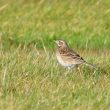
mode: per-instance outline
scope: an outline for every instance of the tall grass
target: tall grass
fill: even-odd
[[[77,68],[69,71],[57,64],[54,53],[46,53],[38,50],[34,47],[31,48],[31,50],[24,47],[24,48],[19,47],[14,51],[7,52],[2,50],[0,52],[0,60],[1,58],[0,66],[0,72],[1,76],[0,80],[1,84],[0,89],[0,106],[1,110],[22,110],[27,109],[32,110],[39,109],[37,110],[52,109],[63,109],[67,110],[80,109],[86,109],[91,110],[104,109],[109,110],[110,100],[110,85],[109,81],[110,79],[109,72],[110,74],[109,63],[110,59],[106,57],[107,58],[101,59],[106,56],[105,55],[101,55],[95,54],[91,55],[91,52],[85,53],[87,54],[84,53],[85,56],[89,56],[88,62],[90,62],[93,60],[90,58],[94,58],[93,64],[94,63],[100,63],[96,66],[99,66],[97,70],[94,70],[84,66],[81,66],[79,71]]]

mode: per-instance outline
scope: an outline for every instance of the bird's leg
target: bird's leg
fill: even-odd
[[[71,68],[71,66],[68,66],[68,70],[72,69]]]
[[[65,72],[65,75],[66,77],[71,70],[71,67],[69,65],[66,69],[68,70]]]
[[[81,72],[79,66],[77,66],[80,76],[81,74]]]

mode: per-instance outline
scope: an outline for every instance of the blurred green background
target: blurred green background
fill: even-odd
[[[21,45],[28,45],[32,44],[36,45],[36,47],[40,48],[44,47],[41,45],[43,40],[45,46],[49,48],[53,48],[53,40],[56,39],[63,39],[69,42],[71,46],[75,48],[102,49],[110,49],[110,5],[109,7],[110,1],[108,0],[56,0],[18,0],[20,1],[12,0],[0,0],[0,34],[1,42],[5,44],[4,45],[6,48],[12,46],[12,45],[16,46]]]

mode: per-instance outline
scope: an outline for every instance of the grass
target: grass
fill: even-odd
[[[102,62],[102,59],[100,63],[101,67],[97,71],[84,67],[80,68],[81,74],[79,71],[75,70],[71,71],[65,77],[65,75],[68,71],[58,65],[57,66],[56,60],[53,54],[49,56],[49,53],[45,53],[45,55],[41,53],[35,48],[31,49],[31,51],[26,48],[22,48],[22,50],[19,46],[16,51],[12,52],[3,52],[1,49],[1,96],[0,100],[1,104],[1,109],[33,109],[45,109],[45,107],[48,109],[80,109],[87,109],[85,108],[92,109],[109,109],[109,103],[110,105],[109,99],[110,93],[109,95],[110,89],[109,78],[110,78],[109,74],[110,70],[107,66],[103,67],[103,65],[107,65],[106,60]],[[98,57],[100,60],[102,56]],[[108,70],[107,72],[102,72],[105,71]]]
[[[22,110],[27,109],[31,110],[35,109],[39,109],[39,110],[47,108],[48,109],[66,109],[70,110],[75,109],[86,109],[91,110],[104,109],[109,110],[110,98],[110,78],[109,74],[110,72],[108,60],[110,60],[109,58],[106,58],[106,60],[100,60],[106,55],[102,55],[99,57],[96,55],[91,55],[90,51],[89,53],[84,55],[90,55],[90,58],[94,57],[92,56],[99,58],[96,60],[100,61],[100,66],[98,70],[93,70],[89,68],[84,66],[80,67],[80,72],[76,69],[69,71],[66,70],[62,67],[58,65],[57,64],[54,54],[47,53],[43,54],[35,48],[33,47],[31,51],[26,48],[22,48],[18,47],[14,52],[10,51],[11,52],[5,52],[1,51],[1,90],[0,94],[1,110],[3,109],[7,110],[11,109],[16,110]]]
[[[13,0],[5,1],[7,0],[1,0],[0,3],[0,110],[65,110],[109,110],[110,108],[110,56],[110,37],[109,39],[110,31],[110,25],[109,21],[110,19],[109,12],[110,14],[109,4],[110,4],[109,0],[101,1],[102,0],[97,1],[79,0],[75,1],[69,0],[64,0],[63,2],[60,0],[56,0],[52,1],[48,0],[33,0],[29,1],[21,0],[17,1]],[[79,71],[77,68],[69,71],[57,63],[56,58],[54,52],[55,48],[53,40],[62,38],[69,42],[70,46],[79,52],[87,61],[97,65],[97,70],[94,70],[88,67],[84,66],[80,66]]]

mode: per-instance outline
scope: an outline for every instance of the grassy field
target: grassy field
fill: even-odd
[[[20,1],[12,0],[0,0],[0,110],[110,110],[110,6],[109,8],[110,1],[108,0],[71,0],[19,0]],[[79,71],[77,68],[70,70],[65,69],[65,68],[58,64],[55,55],[55,45],[53,41],[56,39],[63,39],[67,41],[71,47],[78,51],[88,62],[92,63],[97,65],[97,70],[95,70],[83,65],[79,67]]]

